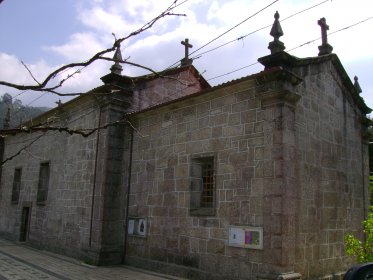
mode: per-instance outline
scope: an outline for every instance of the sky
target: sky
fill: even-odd
[[[179,43],[187,37],[193,46],[190,52],[199,50],[191,55],[194,59],[193,64],[211,85],[215,85],[262,71],[264,66],[256,63],[258,58],[269,54],[268,43],[274,39],[269,35],[275,12],[279,11],[281,24],[284,34],[280,39],[286,46],[285,51],[300,58],[317,56],[321,33],[317,21],[324,16],[329,27],[328,43],[333,46],[333,53],[337,54],[352,81],[355,75],[359,77],[359,82],[363,91],[361,95],[369,107],[373,108],[373,17],[373,0],[367,0],[221,0],[177,0],[179,5],[173,12],[186,16],[169,16],[158,20],[152,28],[123,42],[121,48],[123,58],[158,71],[162,70],[180,61],[184,55],[184,47]],[[113,32],[117,38],[126,36],[146,23],[172,4],[172,0],[4,0],[0,3],[0,80],[21,84],[31,84],[35,83],[22,62],[28,67],[37,80],[42,81],[52,71],[65,64],[85,61],[98,51],[111,47],[114,41]],[[100,77],[109,73],[112,63],[100,61],[84,69],[73,78],[69,79],[61,90],[63,92],[85,92],[102,84]],[[0,87],[0,94],[9,93],[22,101],[24,105],[55,107],[58,100],[67,101],[67,97],[60,97],[53,94],[27,91],[18,91],[10,88]],[[149,74],[144,70],[123,64],[123,74],[131,76]],[[208,42],[231,29],[233,29],[204,47]],[[56,78],[65,78],[69,72],[65,72]],[[343,29],[354,24],[358,25]],[[299,14],[296,13],[311,8]]]

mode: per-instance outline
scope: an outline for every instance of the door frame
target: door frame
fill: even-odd
[[[28,239],[30,227],[31,213],[32,208],[31,205],[33,204],[29,203],[24,203],[22,204],[20,221],[19,236],[19,242],[26,242]]]

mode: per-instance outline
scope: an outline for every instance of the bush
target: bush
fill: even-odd
[[[352,256],[356,257],[358,262],[360,263],[373,262],[373,206],[371,206],[368,214],[368,218],[363,222],[363,231],[366,237],[366,241],[364,243],[356,238],[352,235],[348,233],[345,237],[345,248],[347,256]]]
[[[373,175],[370,175],[370,189],[371,195],[370,200],[370,204],[373,205]]]

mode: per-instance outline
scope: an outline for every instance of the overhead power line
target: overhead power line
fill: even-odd
[[[204,48],[210,44],[228,33],[239,26],[247,21],[265,10],[280,0],[275,0],[266,6],[262,8],[253,14],[243,20],[234,26],[230,28],[226,31],[214,38],[207,43],[203,45],[191,53],[189,54],[191,55]],[[176,62],[165,69],[168,69],[174,67],[180,63],[179,61]]]
[[[370,20],[373,19],[373,16],[370,17],[356,23],[350,25],[337,30],[332,32],[328,33],[328,36],[334,35],[335,34],[346,30],[350,28],[354,27]],[[312,43],[316,41],[321,39],[321,37],[319,37],[301,44],[295,47],[288,50],[288,52],[292,51],[299,48]]]
[[[189,55],[191,55],[197,52],[210,44],[228,33],[239,26],[247,21],[265,10],[280,0],[275,0],[263,8],[256,12],[239,23],[229,29],[216,37],[200,47],[194,51]]]
[[[330,36],[346,30],[353,27],[357,26],[370,20],[373,19],[373,16],[372,16],[365,19],[345,27],[339,29],[335,31],[329,33],[328,36]],[[254,62],[250,64],[233,70],[229,72],[223,74],[207,79],[208,81],[216,79],[242,70],[253,66],[259,63],[260,62]],[[321,39],[321,37],[319,37],[301,44],[295,47],[288,50],[287,52],[290,52],[296,49],[303,47],[316,41]]]
[[[220,45],[204,52],[200,53],[194,57],[191,58],[193,59],[200,58],[201,56],[205,54],[213,51],[225,46],[243,39],[262,30],[263,30],[272,26],[272,22],[271,24],[264,26],[253,31],[247,34],[241,36],[235,39]],[[283,22],[295,16],[303,13],[321,5],[326,3],[327,2],[332,1],[330,0],[325,0],[321,2],[319,2],[319,3],[302,10],[295,13],[291,15],[286,17],[279,22]],[[193,51],[192,55],[194,53]]]

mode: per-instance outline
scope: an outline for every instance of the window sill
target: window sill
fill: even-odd
[[[193,216],[216,216],[215,209],[216,208],[196,208],[194,209],[190,209],[190,215]]]

